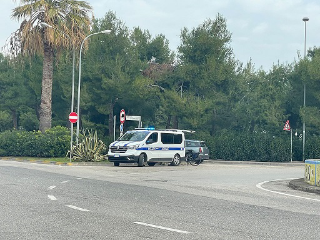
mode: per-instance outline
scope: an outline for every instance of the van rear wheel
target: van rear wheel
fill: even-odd
[[[138,161],[138,165],[139,167],[143,167],[145,164],[145,160],[146,162],[147,158],[146,154],[142,153],[143,154],[140,154]]]
[[[148,162],[148,164],[147,162],[148,166],[153,166],[157,163],[153,162]]]
[[[179,154],[175,154],[171,163],[172,166],[176,166],[180,165],[181,161],[180,155]]]

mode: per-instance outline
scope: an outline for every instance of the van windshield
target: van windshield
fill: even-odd
[[[130,131],[126,132],[123,136],[118,139],[118,141],[141,141],[145,139],[146,137],[150,132],[148,131]]]

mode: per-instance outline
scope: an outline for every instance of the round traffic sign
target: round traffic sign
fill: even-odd
[[[122,125],[125,121],[125,111],[123,108],[120,112],[120,122]]]
[[[78,119],[78,116],[76,112],[71,112],[69,115],[69,121],[72,123],[76,123]]]

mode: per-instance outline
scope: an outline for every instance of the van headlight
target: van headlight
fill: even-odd
[[[140,146],[138,145],[131,145],[133,146],[128,146],[129,151],[130,150],[134,150],[138,148]]]

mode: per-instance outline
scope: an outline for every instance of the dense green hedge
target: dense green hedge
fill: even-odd
[[[39,131],[28,132],[23,130],[16,130],[1,132],[0,135],[0,156],[11,156],[46,157],[64,157],[70,148],[70,131],[64,127],[59,126],[50,129],[43,133]]]
[[[238,161],[248,161],[252,160],[257,161],[283,162],[290,161],[290,132],[280,132],[275,136],[271,134],[263,132],[247,132],[223,131],[213,137],[209,134],[204,132],[188,137],[198,139],[205,140],[210,150],[210,155],[211,159],[218,159]],[[70,133],[68,129],[64,127],[54,127],[43,134],[38,131],[29,132],[18,130],[6,131],[0,133],[0,156],[14,156],[47,157],[65,157],[70,147]],[[320,159],[320,137],[307,135],[305,149],[306,159]],[[302,161],[302,142],[301,138],[293,136],[293,161]]]
[[[290,132],[282,132],[276,136],[263,132],[258,133],[246,132],[240,132],[224,131],[213,138],[211,137],[204,138],[206,141],[210,149],[210,155],[212,159],[218,159],[240,161],[248,161],[252,160],[256,161],[279,162],[283,162],[290,161],[291,157],[291,149]],[[307,136],[305,148],[305,159],[311,159],[320,158],[320,137],[316,136]],[[293,161],[302,161],[302,139],[293,135]]]

